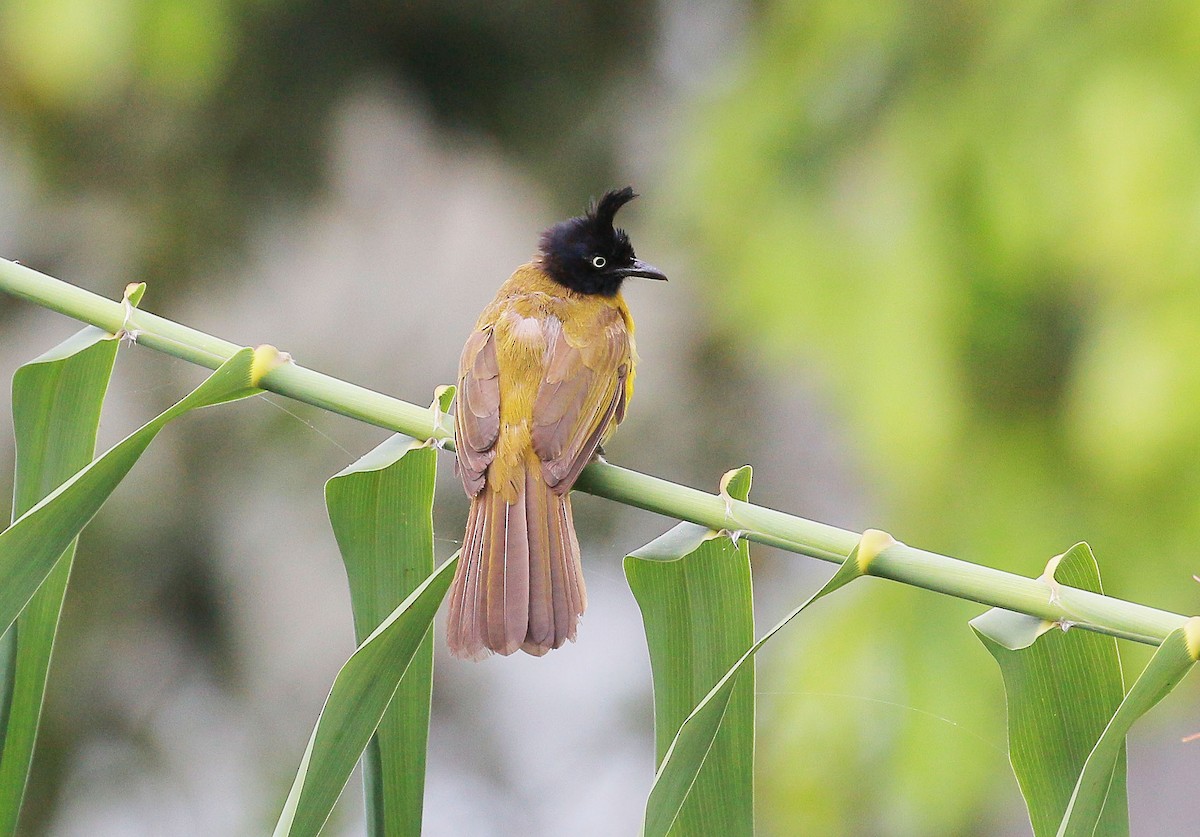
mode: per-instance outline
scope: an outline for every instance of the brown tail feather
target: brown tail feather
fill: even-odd
[[[587,603],[569,497],[549,490],[542,477],[539,463],[528,463],[525,477],[514,501],[509,504],[487,484],[472,500],[461,557],[450,593],[448,643],[453,656],[478,660],[493,652],[508,656],[519,648],[538,657],[576,637],[577,622]]]
[[[527,504],[528,513],[528,529],[530,553],[529,620],[523,648],[530,653],[541,655],[547,649],[554,647],[555,633],[553,589],[550,555],[551,544],[549,507],[536,501]],[[526,493],[528,497],[540,499],[537,486],[529,484],[538,480],[530,471],[526,473]]]
[[[455,577],[449,594],[450,604],[448,624],[448,642],[454,656],[466,659],[481,660],[490,653],[484,644],[484,634],[479,617],[483,611],[485,602],[481,596],[483,576],[486,569],[481,563],[480,537],[486,526],[487,503],[479,502],[477,498],[471,502],[466,531]]]

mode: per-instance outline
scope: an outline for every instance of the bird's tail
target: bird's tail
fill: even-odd
[[[508,656],[519,649],[538,657],[576,637],[577,623],[586,606],[586,595],[569,495],[560,495],[549,489],[541,475],[541,462],[526,461],[523,475],[517,475],[515,500],[509,502],[487,482],[472,500],[460,558],[450,593],[448,644],[454,657],[479,660],[493,652]]]

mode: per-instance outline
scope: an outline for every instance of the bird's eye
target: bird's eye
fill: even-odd
[[[607,261],[602,255],[596,255],[591,258],[591,263],[594,267],[598,269],[602,269],[606,265]]]

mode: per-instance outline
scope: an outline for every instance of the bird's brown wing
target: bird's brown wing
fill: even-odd
[[[603,332],[590,334],[585,340],[571,338],[557,317],[548,317],[541,326],[546,340],[545,373],[536,397],[533,410],[532,446],[543,463],[543,476],[548,486],[557,494],[566,494],[592,457],[614,418],[618,421],[624,416],[625,381],[629,371],[631,348],[625,322],[616,310],[605,320]]]
[[[477,495],[484,485],[486,471],[495,456],[494,448],[499,434],[500,420],[499,372],[493,333],[490,327],[472,333],[466,343],[460,361],[455,417],[455,440],[457,455],[457,466],[466,492],[471,496]]]

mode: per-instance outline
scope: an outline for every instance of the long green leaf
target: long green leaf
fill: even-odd
[[[867,573],[870,563],[884,550],[895,543],[888,535],[874,530],[869,530],[833,576],[820,590],[789,614],[751,646],[711,689],[684,721],[660,763],[647,805],[643,834],[652,837],[670,833],[694,786],[716,739],[739,676],[751,662],[754,654],[787,624],[811,604]],[[625,560],[627,574],[631,562],[642,560],[670,560],[669,542],[662,538]],[[682,544],[685,534],[677,527],[674,531],[675,548]],[[720,631],[722,626],[710,626],[713,631]]]
[[[1117,760],[1123,760],[1126,736],[1134,723],[1176,687],[1200,657],[1200,617],[1193,617],[1185,626],[1172,632],[1155,653],[1106,727],[1088,757],[1074,789],[1057,833],[1057,837],[1088,837],[1099,832],[1097,825],[1106,795],[1110,793],[1108,779]]]
[[[274,832],[275,837],[286,835],[317,835],[327,820],[356,763],[373,735],[407,669],[430,630],[438,608],[450,585],[458,558],[457,553],[421,583],[358,648],[339,671],[311,736]]]
[[[437,451],[406,436],[395,435],[327,482],[325,491],[328,514],[347,570],[357,643],[361,644],[382,621],[433,572],[433,505]],[[421,834],[426,752],[432,687],[433,632],[426,633],[362,757],[368,831],[371,837],[396,837]]]
[[[13,381],[12,402],[16,448],[13,517],[17,518],[93,459],[100,415],[119,344],[110,334],[90,326],[16,371]],[[77,540],[72,540],[24,611],[3,637],[5,664],[0,703],[0,835],[15,834],[39,725],[48,670]]]
[[[255,350],[245,349],[235,354],[194,391],[75,474],[18,518],[10,527],[0,534],[0,629],[7,630],[49,574],[62,554],[133,466],[155,437],[168,422],[192,410],[246,397],[260,392],[253,386]]]
[[[653,675],[655,712],[656,762],[661,763],[687,716],[754,641],[753,606],[748,542],[742,539],[735,544],[731,538],[690,523],[682,523],[626,560],[625,569],[628,582],[642,613]],[[719,728],[671,831],[676,835],[719,834],[731,836],[753,835],[754,673],[752,662],[735,677]],[[750,482],[750,468],[745,468],[729,496],[746,501]]]
[[[1010,760],[1025,799],[1035,836],[1055,835],[1085,760],[1125,695],[1115,639],[1084,630],[1057,631],[1054,625],[1023,614],[993,609],[969,623],[1000,666],[1007,696]],[[1124,746],[1110,759],[1104,781],[1106,792],[1098,799],[1096,836],[1120,837],[1129,833]],[[1057,560],[1052,572],[1053,582],[1102,593],[1098,568],[1088,545],[1080,542]]]

